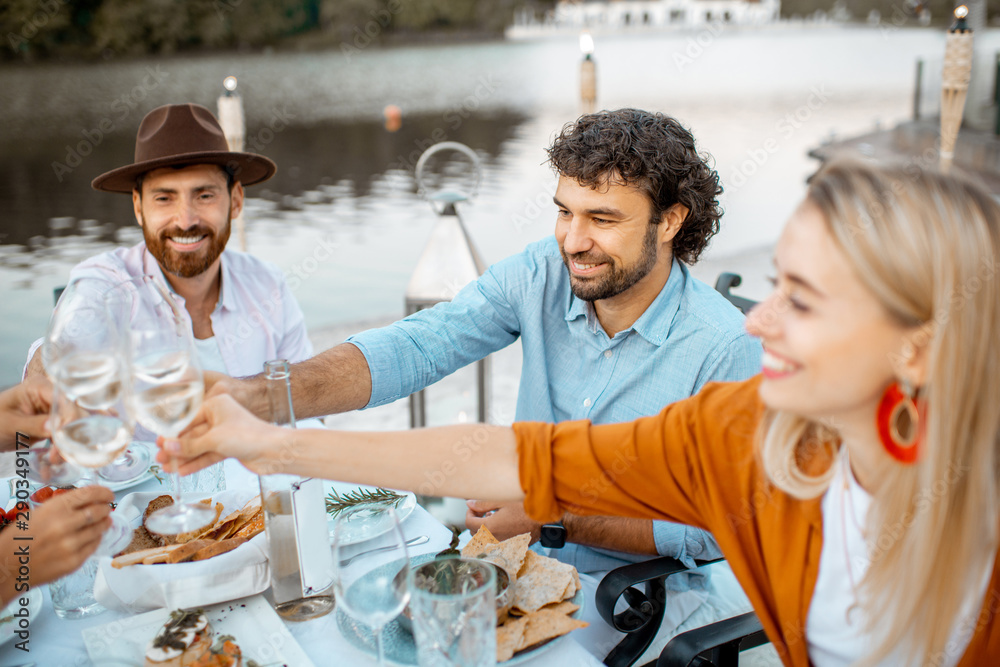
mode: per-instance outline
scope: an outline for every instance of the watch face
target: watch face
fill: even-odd
[[[541,543],[543,547],[550,548],[564,548],[566,541],[566,530],[563,524],[544,524],[541,528]]]

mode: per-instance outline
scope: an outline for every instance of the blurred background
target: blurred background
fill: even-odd
[[[73,264],[100,251],[141,241],[129,198],[90,190],[92,177],[131,162],[136,129],[145,112],[166,103],[196,102],[216,111],[224,77],[236,76],[246,118],[246,150],[267,154],[280,166],[276,178],[247,190],[246,250],[285,270],[319,350],[356,331],[402,316],[404,290],[437,216],[419,195],[412,174],[421,151],[441,140],[459,141],[473,148],[484,162],[484,178],[477,198],[460,208],[471,237],[488,265],[552,233],[554,180],[543,151],[561,127],[581,114],[581,49],[574,5],[603,6],[604,18],[591,21],[597,77],[597,108],[640,107],[673,115],[692,130],[702,150],[712,155],[725,187],[723,229],[694,273],[711,283],[720,270],[741,271],[748,296],[762,296],[772,243],[804,192],[805,180],[819,165],[806,152],[831,141],[891,126],[913,116],[916,62],[923,59],[930,80],[923,84],[924,107],[933,109],[940,90],[940,63],[952,2],[905,3],[886,0],[783,0],[768,20],[743,23],[720,2],[676,0],[692,12],[723,6],[698,20],[658,27],[640,13],[614,17],[623,4],[448,0],[5,0],[0,6],[0,347],[0,388],[18,381],[30,342],[44,333],[55,287],[63,285]],[[513,350],[505,371],[493,375],[500,390],[515,388],[520,352]],[[514,403],[499,401],[491,421],[510,421]],[[975,38],[992,54],[999,44],[994,32],[986,29]],[[398,130],[386,117],[390,105],[402,112]],[[997,13],[999,1],[983,4],[987,23]]]

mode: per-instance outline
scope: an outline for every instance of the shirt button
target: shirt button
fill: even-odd
[[[604,352],[604,354],[605,358],[609,358],[610,359],[613,355],[613,354],[612,350],[609,349]]]
[[[592,402],[590,398],[586,398],[583,402],[584,407],[585,407],[589,408],[592,404]]]

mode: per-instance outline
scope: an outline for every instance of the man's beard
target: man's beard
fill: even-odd
[[[201,224],[183,231],[172,227],[161,230],[155,238],[150,231],[143,213],[142,218],[143,234],[147,248],[158,262],[164,271],[182,278],[189,278],[199,275],[207,270],[223,252],[231,233],[231,214],[227,214],[226,224],[218,235],[209,227]],[[201,236],[206,234],[208,243],[203,250],[195,252],[179,252],[168,247],[166,239],[170,236]]]
[[[641,255],[635,263],[626,267],[616,265],[610,257],[585,253],[568,256],[560,245],[560,250],[565,264],[570,272],[570,283],[573,294],[578,298],[589,302],[612,298],[626,291],[648,275],[656,263],[658,257],[656,240],[659,226],[651,223],[644,238]],[[572,261],[581,264],[594,264],[607,263],[609,267],[602,277],[584,278],[573,275],[570,263]]]

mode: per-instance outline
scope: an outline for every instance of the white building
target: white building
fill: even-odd
[[[541,21],[537,20],[532,12],[525,10],[517,14],[513,25],[505,32],[509,39],[522,39],[562,33],[571,33],[586,29],[592,32],[617,32],[672,29],[697,29],[710,24],[727,24],[749,26],[770,24],[779,21],[780,0],[627,0],[577,1],[561,0],[553,11],[547,13]]]

